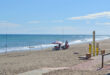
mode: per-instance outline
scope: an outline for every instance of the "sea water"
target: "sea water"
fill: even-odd
[[[55,46],[56,45],[52,44],[52,42],[57,41],[62,41],[63,43],[67,40],[71,46],[71,44],[73,44],[84,43],[93,41],[92,40],[92,35],[33,35],[29,34],[31,35],[21,34],[1,34],[0,37],[0,52],[5,52],[6,50],[9,51],[14,51],[29,50],[42,50],[46,48]],[[96,40],[100,40],[109,39],[110,37],[110,36],[106,35],[107,36],[103,35],[97,35],[96,38]]]

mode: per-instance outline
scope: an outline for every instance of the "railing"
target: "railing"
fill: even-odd
[[[110,55],[110,53],[106,53],[108,54],[102,54],[102,63],[101,68],[105,67],[104,66],[104,56],[109,55]]]

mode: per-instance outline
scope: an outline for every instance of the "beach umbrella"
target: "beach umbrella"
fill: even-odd
[[[51,44],[62,44],[62,42],[60,41],[56,41]]]

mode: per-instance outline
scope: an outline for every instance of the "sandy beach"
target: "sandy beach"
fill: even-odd
[[[0,0],[0,54],[0,75],[110,75],[110,0]]]
[[[69,49],[66,50],[52,51],[52,48],[49,48],[45,50],[35,51],[30,51],[16,52],[12,52],[5,54],[0,54],[0,75],[14,75],[25,72],[37,69],[43,68],[47,68],[64,67],[69,67],[79,64],[83,62],[85,62],[88,60],[80,60],[79,58],[80,56],[84,56],[87,52],[88,54],[88,43],[83,43],[85,44],[79,44],[71,45]],[[57,70],[59,71],[54,71],[44,74],[45,75],[103,75],[108,73],[110,71],[84,71],[76,70],[78,71],[70,70]],[[106,53],[109,53],[110,51],[110,39],[102,41],[100,41],[100,50],[106,50]]]

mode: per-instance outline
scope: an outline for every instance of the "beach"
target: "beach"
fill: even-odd
[[[52,48],[49,48],[45,50],[34,51],[36,50],[26,51],[10,52],[6,54],[5,53],[1,53],[0,56],[0,75],[14,75],[22,73],[29,71],[30,71],[43,68],[48,68],[65,67],[69,67],[74,66],[81,63],[88,61],[86,60],[80,60],[79,58],[80,56],[84,56],[89,52],[88,48],[88,44],[90,43],[80,43],[82,44],[77,44],[71,45],[69,49],[65,50],[53,51]],[[110,71],[103,70],[105,71],[84,71],[76,70],[78,71],[72,70],[57,70],[59,71],[54,71],[47,73],[43,74],[46,75],[83,75],[81,74],[86,75],[94,75],[92,74],[100,75],[98,74],[102,75],[106,74]],[[99,42],[100,48],[100,50],[105,50],[106,53],[109,53],[110,51],[110,39],[106,39],[108,40],[104,40]],[[100,63],[99,66],[100,68]]]
[[[57,0],[0,0],[0,33],[0,75],[110,75],[110,21],[110,0]]]

